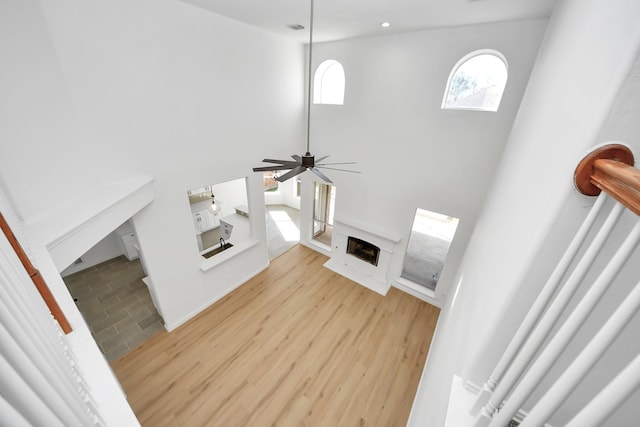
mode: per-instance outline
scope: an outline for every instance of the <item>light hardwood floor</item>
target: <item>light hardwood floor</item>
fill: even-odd
[[[323,267],[326,257],[298,244],[273,261],[270,267],[175,331],[159,333],[112,365],[142,426],[362,426],[405,426],[439,313],[438,309],[394,288],[384,298]]]

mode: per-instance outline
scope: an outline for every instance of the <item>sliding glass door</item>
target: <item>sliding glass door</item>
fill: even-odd
[[[314,203],[313,234],[313,239],[330,246],[331,244],[335,198],[335,187],[328,184],[315,182]]]

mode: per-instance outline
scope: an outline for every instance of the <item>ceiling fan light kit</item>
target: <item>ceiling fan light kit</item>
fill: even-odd
[[[312,172],[326,182],[331,183],[333,182],[323,173],[318,169],[320,168],[336,170],[354,173],[360,173],[357,171],[335,168],[330,166],[352,164],[356,162],[326,163],[318,163],[330,156],[324,156],[316,160],[314,155],[310,154],[310,125],[311,103],[312,65],[313,35],[314,0],[310,0],[309,43],[308,68],[307,107],[307,122],[306,151],[304,155],[291,155],[294,161],[288,160],[263,159],[263,163],[271,163],[276,166],[266,166],[253,168],[254,172],[289,170],[289,172],[274,178],[279,182],[283,182],[308,170]]]

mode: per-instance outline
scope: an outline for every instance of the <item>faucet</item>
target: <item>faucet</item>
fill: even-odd
[[[224,239],[221,236],[219,240],[220,242],[220,247],[224,247],[226,243]]]

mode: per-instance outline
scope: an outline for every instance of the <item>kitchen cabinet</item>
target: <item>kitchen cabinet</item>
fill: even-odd
[[[215,214],[212,210],[207,208],[197,211],[193,213],[193,219],[195,228],[197,231],[197,235],[217,227],[220,225],[219,219],[217,214]]]

